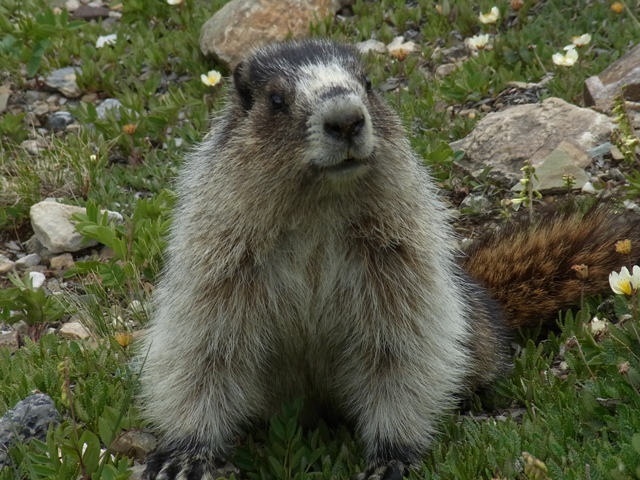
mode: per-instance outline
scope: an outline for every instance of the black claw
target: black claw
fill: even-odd
[[[183,478],[187,480],[200,480],[206,476],[214,476],[217,467],[225,462],[220,463],[209,457],[200,453],[194,453],[190,451],[167,449],[161,449],[148,456],[146,464],[146,468],[142,476],[143,480],[175,480],[178,478]]]
[[[402,480],[407,473],[406,470],[402,464],[394,462],[387,467],[384,474],[380,480]]]

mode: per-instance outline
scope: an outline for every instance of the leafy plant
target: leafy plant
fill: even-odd
[[[9,141],[18,144],[28,138],[28,132],[24,122],[25,113],[16,114],[6,113],[0,117],[0,133],[5,141]]]
[[[111,222],[106,211],[101,213],[96,204],[91,201],[87,203],[87,213],[74,215],[77,231],[87,238],[94,239],[110,248],[115,256],[111,260],[105,263],[97,261],[78,262],[73,270],[69,271],[68,275],[84,274],[94,272],[98,274],[103,285],[109,287],[125,287],[130,279],[136,278],[140,274],[145,281],[153,281],[161,268],[166,235],[170,226],[169,213],[174,201],[174,195],[167,190],[151,198],[137,200],[132,217],[126,216],[121,224]]]
[[[124,479],[129,477],[130,460],[124,457],[112,457],[109,447],[122,431],[140,426],[136,410],[131,404],[137,376],[123,363],[124,353],[115,341],[104,342],[96,350],[77,342],[68,342],[53,335],[45,335],[36,343],[26,340],[26,345],[13,355],[7,350],[0,349],[0,405],[7,408],[28,395],[35,389],[48,394],[53,398],[57,408],[66,418],[58,428],[51,426],[45,442],[34,440],[27,445],[17,444],[10,449],[11,466],[0,471],[0,480],[21,478],[38,479],[52,478],[74,480],[80,477],[97,479]]]
[[[304,399],[300,398],[289,405],[283,405],[282,412],[271,419],[268,432],[257,431],[257,443],[250,434],[245,446],[239,447],[233,460],[248,478],[259,480],[291,480],[347,478],[352,473],[361,468],[357,466],[358,450],[348,431],[344,428],[337,432],[332,432],[323,424],[313,431],[305,432],[298,421],[303,408]]]
[[[31,326],[48,322],[54,322],[60,319],[64,315],[65,310],[59,299],[54,296],[47,294],[43,288],[39,287],[35,288],[28,272],[21,279],[16,273],[9,273],[9,278],[11,282],[16,287],[0,289],[0,321],[10,324],[22,321]]]

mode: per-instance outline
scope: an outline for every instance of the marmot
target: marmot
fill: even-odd
[[[587,262],[592,273],[584,294],[592,294],[606,286],[608,273],[625,263],[612,244],[626,237],[640,242],[640,233],[631,228],[613,228],[615,220],[597,212],[581,224],[565,217],[541,225],[529,233],[509,232],[485,241],[460,263],[446,209],[425,167],[412,150],[397,114],[373,91],[355,48],[320,39],[273,44],[259,49],[235,68],[227,105],[198,149],[188,157],[177,186],[178,197],[165,271],[157,289],[155,314],[146,340],[142,390],[146,415],[162,436],[160,449],[148,460],[146,479],[210,479],[219,461],[228,457],[232,441],[248,423],[270,418],[283,402],[305,395],[308,416],[321,412],[337,413],[353,425],[363,445],[368,468],[359,478],[401,479],[407,466],[418,464],[436,432],[438,419],[469,389],[495,380],[508,366],[509,325],[533,323],[575,301],[581,287],[570,266]]]

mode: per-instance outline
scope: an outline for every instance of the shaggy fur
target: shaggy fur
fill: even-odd
[[[146,479],[212,479],[218,460],[227,458],[233,441],[246,425],[273,415],[283,403],[305,394],[308,420],[319,412],[329,412],[352,422],[361,440],[369,467],[359,478],[398,480],[409,466],[419,462],[436,432],[439,417],[456,405],[456,398],[472,387],[493,381],[505,368],[508,333],[498,304],[458,266],[447,213],[425,168],[411,149],[397,115],[371,89],[355,49],[320,40],[276,44],[260,49],[236,68],[228,104],[199,148],[188,157],[177,187],[179,199],[169,244],[166,271],[157,289],[156,310],[144,351],[147,356],[142,381],[145,414],[161,435],[161,449],[147,462]],[[466,260],[464,265],[501,300],[517,325],[519,306],[498,294],[509,286],[511,256],[527,238],[514,237],[506,246],[496,241]],[[496,266],[495,259],[486,257],[492,251],[506,265],[489,276],[480,264]]]

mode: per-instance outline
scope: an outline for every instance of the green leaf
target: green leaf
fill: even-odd
[[[634,434],[631,439],[631,443],[635,451],[639,454],[640,454],[640,432]]]
[[[82,456],[83,463],[88,473],[93,473],[98,469],[101,450],[100,442],[97,436],[87,429],[80,438],[80,445],[86,444],[87,446]]]
[[[284,479],[285,477],[285,472],[284,468],[280,462],[274,457],[269,455],[268,460],[271,467],[272,471],[276,477],[280,479]]]

